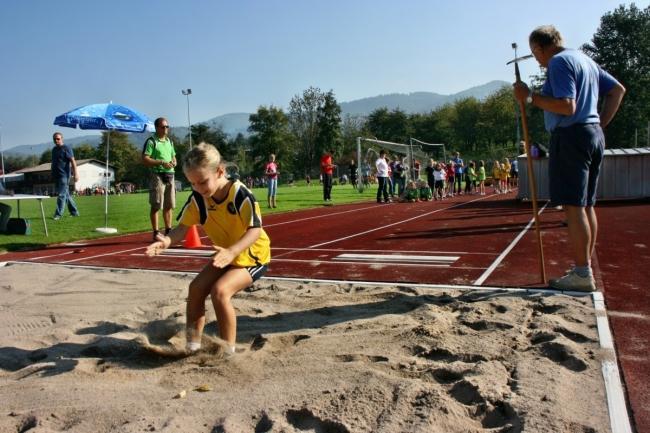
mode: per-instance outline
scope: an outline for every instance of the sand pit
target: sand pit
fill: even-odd
[[[610,432],[592,299],[499,292],[434,291],[406,286],[387,287],[262,281],[235,298],[239,324],[237,354],[229,359],[221,355],[213,310],[208,303],[207,349],[190,357],[163,357],[146,350],[144,344],[182,345],[186,289],[192,276],[146,272],[76,269],[43,265],[13,264],[0,268],[0,373],[0,432],[399,432]]]

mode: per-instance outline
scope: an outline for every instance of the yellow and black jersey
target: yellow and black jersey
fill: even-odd
[[[227,248],[237,242],[249,228],[262,228],[260,209],[252,193],[240,181],[236,181],[231,184],[226,198],[219,203],[212,198],[206,198],[193,190],[177,219],[182,225],[189,226],[200,224],[214,245]],[[270,261],[270,240],[264,229],[255,243],[245,250],[233,260],[232,265],[240,267],[248,267],[262,264],[266,266]]]

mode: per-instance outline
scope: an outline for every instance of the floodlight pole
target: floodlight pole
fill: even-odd
[[[2,126],[0,123],[0,156],[2,175],[2,183],[3,187],[6,187],[6,175],[4,165],[4,154],[2,144]]]
[[[188,124],[189,144],[189,148],[192,149],[192,142],[191,127],[190,114],[190,110],[189,95],[193,94],[192,93],[192,91],[189,87],[188,89],[184,89],[182,90],[182,94],[186,96],[187,100],[187,112]]]

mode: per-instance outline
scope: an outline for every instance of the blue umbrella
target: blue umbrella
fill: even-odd
[[[154,126],[147,116],[131,108],[110,102],[112,103],[93,104],[80,107],[58,116],[54,120],[54,125],[87,130],[101,130],[131,132],[137,132],[154,131]],[[109,162],[110,133],[107,137],[106,158],[106,167],[105,176],[106,180],[105,203],[105,227],[96,230],[107,233],[116,233],[116,229],[108,228],[108,202],[109,180],[108,172]]]

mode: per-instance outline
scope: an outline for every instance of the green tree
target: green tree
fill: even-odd
[[[52,159],[52,150],[50,149],[45,149],[47,150],[43,151],[39,158],[39,164],[50,163],[51,163]]]
[[[478,138],[478,124],[480,113],[480,102],[475,98],[471,97],[457,101],[455,104],[456,117],[453,123],[454,134],[457,146],[463,151],[475,151]]]
[[[385,107],[377,109],[370,113],[366,125],[371,134],[380,140],[401,143],[408,143],[411,128],[408,115],[403,111],[398,108],[390,111]]]
[[[341,109],[335,98],[333,91],[331,90],[324,95],[322,104],[317,108],[317,130],[315,151],[317,155],[321,155],[326,151],[332,149],[336,151],[340,149],[341,145]]]
[[[237,166],[241,175],[243,176],[252,174],[253,166],[252,159],[249,155],[251,146],[248,138],[241,133],[238,133],[235,137],[229,140],[229,147],[235,150],[235,156],[233,161]]]
[[[289,130],[289,119],[282,109],[272,106],[259,106],[257,112],[250,115],[249,120],[250,125],[248,129],[251,134],[248,141],[250,154],[249,159],[250,165],[250,169],[249,173],[254,172],[258,175],[262,174],[264,165],[268,158],[269,154],[274,153],[279,164],[281,173],[290,174],[294,168],[295,148],[295,141]]]
[[[439,138],[431,142],[440,142],[448,144],[447,148],[450,149],[454,148],[458,146],[458,141],[455,134],[455,125],[457,121],[457,113],[455,105],[450,104],[446,104],[433,112],[432,114],[435,124],[436,131]]]
[[[109,165],[113,166],[115,170],[115,182],[128,181],[134,182],[135,180],[126,175],[135,172],[138,166],[141,166],[141,149],[136,149],[134,145],[129,141],[129,137],[127,133],[116,131],[107,131],[102,133],[102,138],[97,149],[98,159],[105,163],[106,159],[106,151],[108,139],[110,135],[109,152]]]
[[[483,148],[491,149],[497,146],[504,147],[515,142],[518,117],[515,108],[517,104],[513,97],[513,92],[511,86],[506,86],[488,97],[481,103],[476,135]]]
[[[214,128],[204,124],[196,124],[191,126],[192,134],[192,141],[194,145],[203,142],[211,144],[217,148],[222,156],[227,161],[232,161],[235,155],[235,151],[229,147],[227,135],[220,126]]]
[[[290,107],[288,116],[290,129],[297,141],[298,145],[297,153],[298,167],[302,172],[302,174],[309,174],[317,162],[317,147],[319,108],[323,105],[325,96],[322,91],[318,88],[311,86],[303,92],[302,96],[295,95],[290,102]]]
[[[14,171],[33,166],[35,165],[35,156],[32,155],[28,156],[12,156],[4,155],[4,169],[6,173],[10,173]]]
[[[582,50],[616,78],[626,87],[627,91],[621,107],[613,121],[605,130],[609,147],[632,147],[634,143],[634,132],[637,128],[645,130],[650,120],[650,6],[640,10],[633,2],[629,7],[622,5],[602,17],[600,25],[593,37],[591,43],[582,46]]]
[[[76,161],[77,160],[90,159],[103,159],[103,157],[99,155],[97,149],[88,143],[83,143],[73,148]]]
[[[348,114],[343,119],[341,125],[341,139],[342,143],[341,154],[345,157],[355,157],[357,149],[357,137],[361,137],[364,136],[363,129],[365,125],[365,121],[361,117]]]

